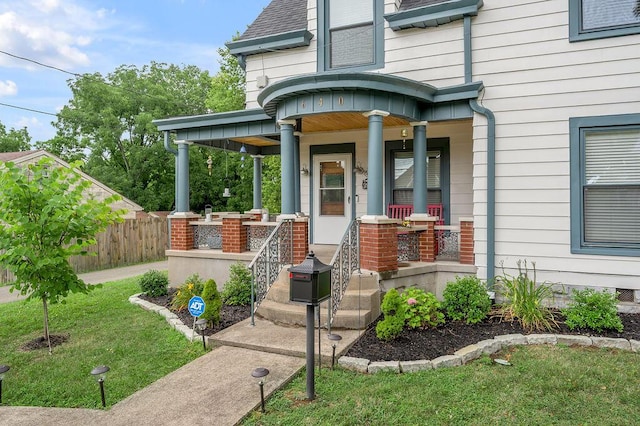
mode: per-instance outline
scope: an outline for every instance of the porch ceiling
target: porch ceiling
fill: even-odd
[[[344,112],[342,113],[331,113],[306,116],[302,118],[302,127],[301,132],[306,133],[352,130],[367,129],[368,125],[368,119],[361,113],[356,113]],[[407,125],[408,121],[399,117],[391,116],[384,117],[383,126],[388,127]]]

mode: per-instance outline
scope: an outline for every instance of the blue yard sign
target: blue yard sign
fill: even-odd
[[[188,305],[188,309],[190,313],[193,317],[199,317],[204,312],[205,308],[205,303],[203,299],[199,296],[193,296],[189,301]]]

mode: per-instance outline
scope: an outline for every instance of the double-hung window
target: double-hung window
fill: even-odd
[[[318,50],[319,70],[324,71],[356,68],[363,69],[382,68],[383,44],[383,2],[379,0],[319,0],[319,24],[323,30],[319,31]]]
[[[572,253],[583,253],[640,256],[640,113],[627,115],[574,118],[570,119],[571,174],[571,225]]]
[[[640,0],[569,0],[569,15],[570,41],[576,41],[617,36],[640,33]]]

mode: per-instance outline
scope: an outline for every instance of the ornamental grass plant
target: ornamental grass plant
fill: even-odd
[[[503,274],[497,278],[498,285],[505,300],[500,309],[501,313],[506,320],[512,321],[517,320],[526,330],[551,330],[559,326],[554,317],[552,310],[543,303],[547,299],[552,299],[554,295],[552,285],[546,282],[537,283],[536,276],[535,262],[531,262],[531,270],[527,261],[517,260],[518,274],[514,276],[506,273],[503,266]]]

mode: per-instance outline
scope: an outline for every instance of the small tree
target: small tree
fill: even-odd
[[[70,168],[55,165],[52,159],[46,157],[22,169],[9,161],[0,166],[0,249],[0,264],[15,274],[15,280],[9,291],[17,290],[23,295],[28,295],[28,299],[36,298],[42,300],[44,312],[44,337],[47,341],[51,352],[48,317],[48,303],[57,303],[70,293],[86,293],[92,289],[77,276],[69,262],[69,257],[77,255],[88,255],[87,247],[96,243],[95,236],[106,229],[108,225],[120,221],[122,212],[112,210],[110,204],[119,199],[116,195],[99,202],[88,195],[89,181],[83,179],[75,168],[80,166],[74,162]]]

